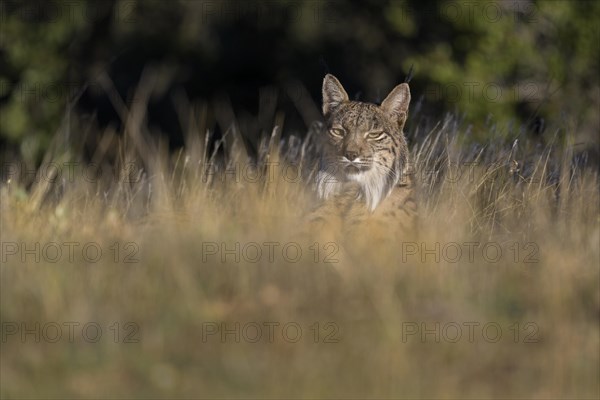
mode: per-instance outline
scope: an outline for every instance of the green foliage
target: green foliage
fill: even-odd
[[[27,1],[22,3],[2,2],[2,25],[0,37],[0,53],[2,57],[0,76],[0,99],[0,137],[20,144],[22,154],[27,160],[35,159],[44,151],[52,134],[57,130],[65,111],[69,71],[73,66],[69,54],[69,48],[77,39],[87,24],[80,12],[64,14],[59,2],[59,14],[52,14],[57,10],[47,4]]]
[[[219,91],[227,92],[234,101],[256,102],[258,88],[296,80],[304,82],[316,104],[319,100],[320,80],[326,71],[335,73],[351,90],[365,100],[380,100],[380,96],[404,78],[410,67],[414,65],[413,98],[423,96],[425,108],[435,118],[445,111],[460,112],[470,124],[484,128],[489,120],[501,127],[529,123],[535,116],[563,126],[566,120],[577,132],[577,141],[597,141],[599,95],[598,91],[600,3],[595,1],[507,2],[460,2],[448,0],[433,2],[391,1],[384,4],[368,1],[357,4],[305,1],[284,2],[124,1],[3,1],[0,6],[2,22],[0,32],[0,141],[21,147],[21,155],[30,160],[38,159],[59,127],[69,105],[88,85],[96,86],[97,77],[105,72],[125,100],[139,81],[140,71],[149,64],[167,65],[163,92],[182,86],[191,99],[208,99]],[[97,91],[87,90],[92,99],[89,111],[95,112]],[[475,131],[477,139],[486,141],[489,131],[481,129]]]
[[[479,3],[444,1],[436,10],[436,16],[441,24],[451,26],[451,40],[433,42],[428,50],[407,58],[404,63],[405,68],[413,64],[427,82],[426,93],[436,95],[446,105],[454,100],[459,111],[466,113],[468,120],[475,123],[484,121],[490,114],[498,121],[505,122],[512,120],[523,121],[537,115],[554,120],[568,118],[583,125],[590,135],[598,125],[597,109],[589,105],[598,105],[598,73],[599,67],[598,20],[600,16],[600,2],[563,2],[559,1],[532,3],[526,2],[501,3],[487,2]]]

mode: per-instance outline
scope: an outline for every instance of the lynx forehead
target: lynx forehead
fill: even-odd
[[[357,184],[360,188],[359,196],[365,201],[369,210],[373,211],[390,193],[394,188],[404,182],[408,166],[408,149],[402,130],[407,116],[410,99],[410,91],[406,83],[396,86],[380,106],[373,104],[349,100],[348,96],[341,84],[334,76],[328,74],[323,81],[323,112],[326,122],[326,132],[317,183],[319,195],[326,199],[340,192],[344,186],[350,183]]]

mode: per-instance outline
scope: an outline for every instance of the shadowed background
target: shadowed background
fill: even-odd
[[[496,125],[495,133],[513,139],[525,131],[544,137],[550,126],[568,124],[576,133],[576,141],[597,147],[600,60],[598,23],[600,7],[597,1],[500,1],[496,2],[414,1],[168,1],[109,0],[105,1],[1,1],[0,54],[0,144],[12,154],[18,153],[27,163],[37,164],[68,111],[87,118],[87,124],[120,127],[121,119],[114,103],[114,92],[130,106],[143,70],[150,67],[157,78],[149,105],[149,130],[168,136],[172,148],[181,145],[184,128],[176,115],[183,99],[198,107],[206,122],[205,128],[219,132],[229,127],[220,125],[214,108],[226,107],[230,112],[222,121],[234,115],[245,139],[251,142],[272,123],[276,110],[285,113],[284,134],[304,135],[311,121],[319,118],[321,80],[327,71],[338,76],[352,98],[380,102],[395,84],[402,83],[413,66],[411,114],[422,109],[428,117],[441,118],[443,112],[455,112],[474,126],[473,137],[482,142],[490,138],[490,124]]]

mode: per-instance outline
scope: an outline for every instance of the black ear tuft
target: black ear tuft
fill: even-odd
[[[411,64],[410,68],[406,77],[405,78],[404,83],[410,83],[413,77],[413,70],[414,64]]]

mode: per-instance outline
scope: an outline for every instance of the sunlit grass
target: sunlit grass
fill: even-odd
[[[599,185],[597,165],[575,164],[573,146],[555,143],[536,147],[527,143],[502,143],[478,147],[461,144],[462,129],[448,120],[414,138],[410,131],[420,210],[419,231],[379,243],[368,226],[344,236],[335,225],[326,232],[310,232],[303,217],[318,203],[309,185],[315,165],[313,142],[279,138],[279,126],[261,143],[258,159],[248,157],[235,127],[219,142],[191,130],[184,148],[169,154],[164,143],[144,133],[143,102],[127,116],[123,135],[104,132],[93,160],[101,170],[100,178],[89,179],[90,168],[82,161],[73,170],[73,179],[41,177],[30,185],[16,177],[1,184],[2,277],[2,324],[1,388],[3,397],[186,398],[244,397],[303,398],[462,397],[591,398],[599,395]],[[82,338],[80,327],[94,321],[104,330],[96,344]],[[42,328],[53,321],[62,326],[62,338],[51,344]],[[45,163],[80,159],[60,153],[60,134]],[[41,340],[36,344],[34,333],[21,337],[21,322],[31,329],[40,322]],[[224,323],[229,330],[240,324],[239,338],[210,331]],[[293,328],[285,338],[281,327],[292,321],[303,330],[296,343]],[[98,261],[91,261],[95,253],[82,253],[83,246],[91,243],[103,252]],[[65,321],[80,324],[71,343]],[[262,327],[262,337],[253,344],[254,331],[250,322]],[[52,242],[64,251],[55,263]],[[77,243],[71,260],[65,242]],[[271,341],[265,324],[276,323]],[[124,343],[129,333],[138,342]],[[494,343],[497,325],[503,332]],[[422,334],[422,324],[433,333]],[[456,339],[455,325],[463,330]]]

